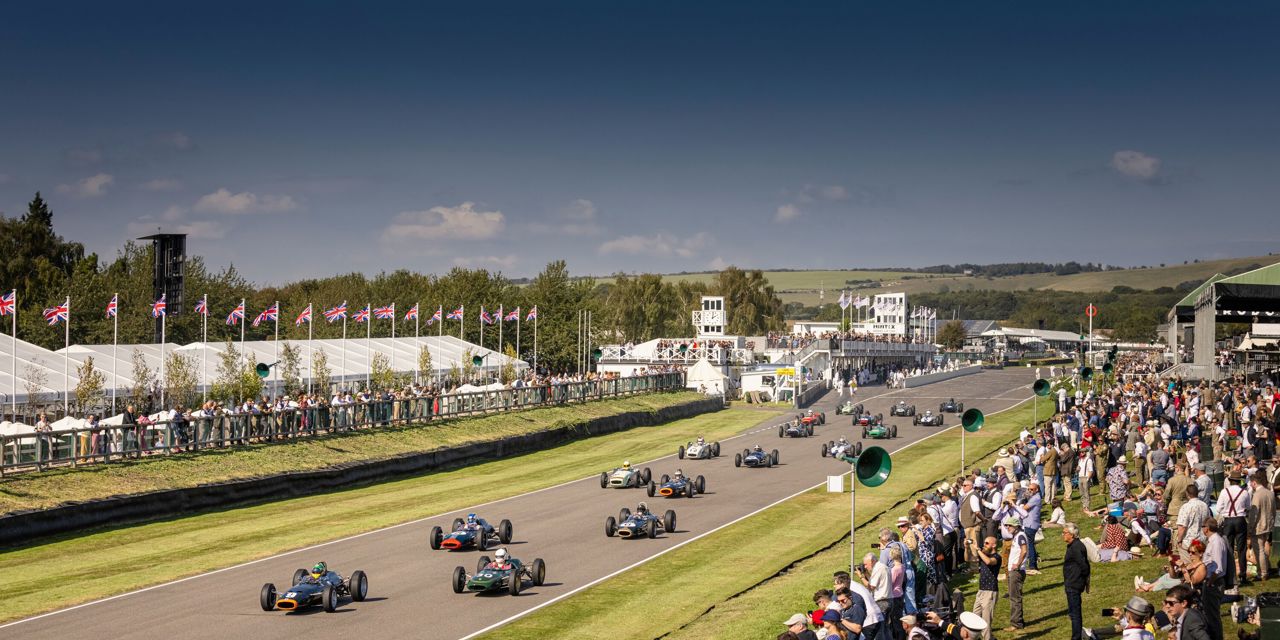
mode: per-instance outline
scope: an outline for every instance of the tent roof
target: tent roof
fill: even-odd
[[[1280,286],[1280,262],[1230,277],[1224,277],[1220,281],[1225,284],[1260,285]]]
[[[687,384],[691,384],[695,382],[708,381],[717,382],[725,380],[726,376],[714,366],[709,363],[704,357],[687,370],[686,376]]]

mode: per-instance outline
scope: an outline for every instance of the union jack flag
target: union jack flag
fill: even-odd
[[[453,311],[448,314],[447,318],[461,321],[464,317],[464,306],[460,306],[460,307]]]
[[[106,317],[109,318],[117,317],[118,305],[118,294],[115,294],[106,306]]]
[[[347,317],[347,302],[343,301],[341,304],[324,312],[324,316],[327,321],[331,323]]]
[[[538,313],[537,306],[533,306],[526,316],[525,321],[533,320],[538,317]]]
[[[44,309],[43,316],[49,325],[55,325],[61,321],[69,321],[69,296],[66,301],[61,305]]]
[[[204,316],[208,316],[207,294],[202,297],[202,299],[197,304],[194,309],[194,313]]]
[[[252,323],[252,326],[257,327],[261,322],[269,320],[272,321],[277,321],[278,317],[278,303],[276,303],[259,314]]]
[[[240,320],[245,319],[245,304],[243,300],[227,317],[226,324],[233,326],[238,325]]]
[[[153,318],[160,318],[165,316],[167,307],[166,298],[166,294],[162,294],[161,298],[152,304],[152,312]]]
[[[492,316],[486,312],[482,305],[480,313],[480,318],[482,323],[490,325],[494,324],[494,320]]]
[[[412,308],[407,311],[404,318],[406,321],[410,320],[417,319],[419,315],[419,305],[415,304]]]
[[[15,313],[16,288],[10,292],[0,297],[0,316],[5,316]]]
[[[312,319],[312,305],[310,303],[298,316],[295,321],[295,325],[300,325],[306,323],[310,323]]]
[[[442,320],[443,316],[443,308],[441,304],[433,315],[428,320],[427,324],[430,325],[434,322]]]
[[[353,316],[353,320],[358,323],[361,323],[369,320],[370,314],[370,308],[367,304],[363,309],[357,312]]]
[[[373,311],[375,318],[380,319],[393,319],[395,314],[395,306],[393,302],[391,305],[377,308]]]
[[[517,309],[511,311],[506,314],[503,319],[505,321],[518,321],[521,313],[521,310],[518,306]]]

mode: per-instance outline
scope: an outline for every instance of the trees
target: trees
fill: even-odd
[[[24,391],[26,392],[28,405],[39,407],[48,400],[45,395],[48,381],[47,371],[37,358],[25,365],[23,369]]]
[[[514,348],[508,344],[503,354],[507,357],[500,368],[500,381],[504,384],[508,384],[515,380],[516,376],[516,371],[514,361],[517,357]]]
[[[551,263],[522,290],[525,307],[537,306],[539,311],[538,338],[537,342],[539,367],[551,371],[566,371],[573,369],[577,351],[577,328],[576,317],[579,310],[597,310],[597,305],[592,294],[594,284],[586,280],[574,280],[570,278],[566,264],[562,259]],[[464,363],[463,376],[467,374],[466,367],[468,363]]]
[[[376,352],[371,361],[370,382],[371,390],[389,390],[395,387],[395,375],[390,366],[388,357],[384,353]]]
[[[311,375],[313,384],[313,392],[325,397],[329,392],[331,384],[331,370],[328,364],[326,351],[318,349],[313,352],[311,365],[312,369]]]
[[[293,396],[301,392],[303,388],[301,374],[301,350],[286,340],[281,347],[280,363],[279,365],[285,394]]]
[[[151,394],[156,385],[156,372],[150,368],[141,350],[134,350],[131,356],[133,385],[130,390],[130,401],[141,411],[149,413],[151,409]]]
[[[718,273],[710,288],[714,295],[724,296],[727,316],[726,333],[734,335],[760,335],[770,331],[782,330],[785,326],[781,301],[761,270],[744,271],[735,267],[728,267]]]
[[[432,364],[432,358],[430,350],[426,344],[421,344],[417,358],[417,369],[421,377],[425,379],[431,379],[433,375]]]
[[[263,390],[263,382],[254,369],[254,364],[241,354],[231,342],[227,341],[219,358],[217,373],[212,392],[212,396],[229,404],[237,404],[243,401],[256,398]]]
[[[194,358],[178,352],[170,352],[167,356],[165,366],[165,389],[166,400],[170,407],[175,407],[179,406],[190,407],[196,402],[198,382],[198,372],[196,362]]]
[[[944,324],[938,331],[936,338],[937,343],[941,345],[946,349],[952,351],[958,351],[963,347],[966,336],[964,323],[958,320],[951,320]]]
[[[101,404],[104,396],[105,375],[96,369],[92,356],[87,356],[84,362],[76,369],[78,381],[75,391],[77,409],[82,413]]]

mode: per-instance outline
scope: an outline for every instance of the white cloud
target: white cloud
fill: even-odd
[[[691,257],[706,246],[709,238],[705,231],[686,237],[679,237],[661,232],[652,236],[634,235],[622,236],[602,243],[597,250],[600,255],[616,253],[636,255],[647,255],[663,257],[677,256],[682,257]]]
[[[207,213],[217,213],[237,215],[248,214],[285,212],[297,209],[300,205],[290,196],[265,195],[261,196],[250,192],[231,193],[227,188],[222,188],[214,192],[201,197],[194,206],[195,211]]]
[[[472,268],[489,267],[495,267],[503,269],[510,269],[519,261],[515,255],[510,254],[505,256],[492,256],[458,257],[453,261],[456,266]]]
[[[449,239],[477,240],[494,237],[505,228],[506,218],[500,211],[476,211],[474,202],[464,202],[456,207],[439,206],[423,211],[411,211],[401,212],[385,230],[383,235],[385,240],[426,240]]]
[[[589,221],[594,220],[597,212],[597,208],[591,200],[580,198],[575,200],[567,207],[562,212],[563,217],[570,220],[583,221]]]
[[[188,135],[179,131],[162,134],[157,138],[160,144],[174,149],[183,151],[192,149],[194,146],[192,141]]]
[[[66,194],[82,198],[91,198],[105,195],[108,187],[114,183],[114,176],[104,173],[100,173],[80,180],[73,184],[62,184],[57,187],[58,193]]]
[[[801,211],[796,205],[790,204],[778,206],[774,218],[775,222],[784,223],[796,219],[801,215]]]
[[[843,186],[835,185],[821,187],[820,192],[823,198],[830,201],[839,201],[849,199],[849,191]]]
[[[128,230],[131,235],[141,235],[155,233],[158,229],[168,233],[184,233],[191,239],[219,240],[224,238],[228,230],[227,226],[220,221],[208,220],[186,220],[187,208],[180,206],[174,205],[169,207],[157,217],[149,215],[140,217],[129,223]]]
[[[186,208],[178,205],[172,205],[165,210],[161,215],[161,219],[165,221],[178,221],[184,219],[187,212]]]
[[[175,191],[180,190],[183,186],[181,181],[174,179],[158,178],[140,184],[139,188],[146,191],[159,192]]]
[[[1142,180],[1150,180],[1156,177],[1160,169],[1161,162],[1159,158],[1134,150],[1119,150],[1114,153],[1111,162],[1111,167],[1119,173],[1125,176]]]
[[[732,265],[721,257],[718,256],[708,263],[709,268],[716,271],[721,271]]]

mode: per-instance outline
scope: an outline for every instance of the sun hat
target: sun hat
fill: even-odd
[[[783,626],[791,626],[795,624],[807,623],[809,620],[807,617],[800,613],[796,613],[787,619],[783,624]]]
[[[965,611],[960,614],[959,619],[960,625],[972,631],[979,632],[986,630],[988,626],[984,619],[973,612]]]
[[[1154,614],[1154,606],[1143,598],[1133,595],[1125,605],[1124,609],[1140,616],[1149,617]]]
[[[1010,526],[1021,527],[1022,522],[1020,518],[1016,516],[1007,516],[1002,522],[1003,526]]]
[[[1009,452],[1007,448],[1002,448],[996,453],[1000,457],[1005,457],[1009,456]]]
[[[909,615],[905,615],[900,618],[900,621],[907,624],[914,627],[917,623],[917,619],[915,615]]]

